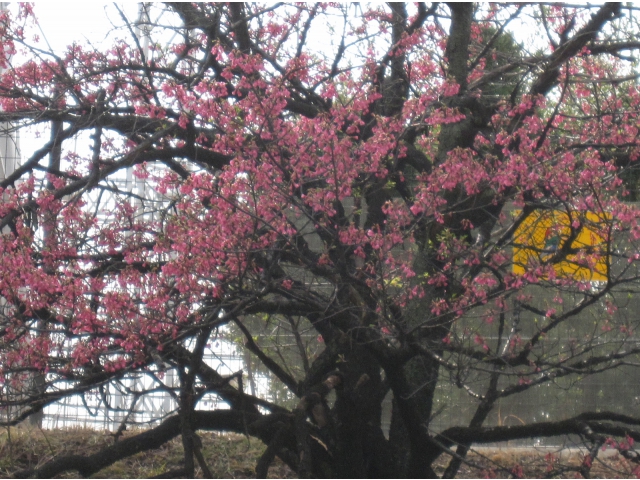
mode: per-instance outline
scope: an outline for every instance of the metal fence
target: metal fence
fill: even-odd
[[[499,399],[485,424],[503,426],[568,418],[586,411],[611,411],[640,417],[640,358],[628,358],[630,364],[601,373],[583,376],[574,374],[531,388],[523,393]],[[161,375],[151,372],[143,372],[120,382],[115,382],[83,395],[75,395],[45,408],[43,428],[54,428],[79,426],[115,431],[126,420],[128,424],[148,425],[175,412],[177,407],[178,381],[176,370],[168,370]],[[242,370],[245,376],[244,387],[249,392],[277,404],[296,402],[283,386],[259,365],[244,348],[226,339],[215,340],[206,352],[204,362],[225,377]],[[434,405],[434,417],[430,424],[432,431],[439,432],[451,426],[468,424],[479,403],[443,369],[437,389]],[[604,306],[597,306],[582,313],[569,321],[547,341],[550,353],[566,347],[571,339],[589,337],[594,351],[599,348],[612,350],[606,333],[600,335],[598,318]],[[615,298],[618,307],[616,323],[635,322],[640,333],[640,319],[636,320],[640,311],[640,291]],[[525,340],[535,332],[541,319],[536,319],[534,314],[513,309],[511,315],[516,316],[520,333]],[[261,337],[273,337],[273,341],[285,350],[291,332],[282,327],[280,332],[258,330],[261,324],[263,329],[265,322],[258,322],[251,330]],[[486,388],[487,377],[470,370],[464,382],[481,395]],[[214,395],[207,395],[198,404],[198,409],[224,408],[224,402]],[[640,337],[636,334],[616,341],[618,350],[640,347]],[[323,349],[310,325],[301,331],[309,348]],[[555,301],[554,294],[536,286],[532,291],[542,304]],[[383,428],[388,429],[390,418],[390,399],[383,406]],[[539,445],[559,445],[564,439],[534,439],[533,443]],[[294,368],[295,355],[288,355],[283,349],[276,356],[287,359]],[[298,350],[295,342],[291,342],[290,353]],[[567,298],[563,304],[572,305],[573,301]],[[464,326],[472,325],[473,319],[468,319]],[[531,439],[520,443],[531,444]]]
[[[115,431],[126,421],[129,425],[150,425],[176,412],[177,406],[176,398],[179,385],[176,369],[169,369],[164,372],[143,372],[126,378],[121,381],[112,382],[92,391],[68,397],[45,408],[42,427],[48,429],[78,427]],[[203,357],[204,362],[223,376],[227,376],[242,370],[246,372],[244,356],[238,347],[228,342],[219,341]],[[252,372],[251,384],[258,394],[269,397],[269,379],[266,375]],[[199,408],[206,409],[226,408],[224,402],[214,395],[206,395],[199,401]]]
[[[614,298],[618,308],[612,321],[614,331],[608,332],[599,317],[604,315],[605,305],[594,305],[592,309],[584,311],[567,321],[545,340],[545,354],[558,359],[566,353],[566,359],[572,358],[571,348],[575,343],[577,351],[581,344],[587,347],[584,352],[575,354],[572,361],[566,363],[568,375],[558,377],[519,393],[499,399],[485,422],[486,426],[504,426],[528,424],[535,422],[555,421],[573,417],[584,412],[613,412],[640,417],[640,355],[625,356],[624,364],[599,373],[571,371],[570,363],[588,359],[592,356],[628,351],[640,348],[640,337],[637,333],[620,335],[618,330],[627,326],[635,332],[640,332],[640,293],[637,286]],[[441,431],[451,426],[469,424],[479,404],[464,388],[456,386],[455,373],[442,372],[434,406],[435,416],[430,425],[434,432]],[[519,332],[525,342],[537,331],[541,319],[531,312],[523,312],[518,322]],[[482,395],[488,386],[488,374],[469,371],[464,384]],[[546,291],[540,286],[529,290],[542,305],[551,304],[558,293]],[[535,445],[561,445],[566,439],[561,438],[533,439]],[[512,373],[511,378],[503,378],[499,384],[499,389],[518,381]],[[531,444],[532,440],[523,440],[513,445]],[[574,304],[565,298],[565,306]],[[487,336],[486,341],[491,344],[492,339]]]

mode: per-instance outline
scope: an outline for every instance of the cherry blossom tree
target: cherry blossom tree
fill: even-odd
[[[447,4],[327,5],[169,3],[151,6],[153,24],[141,25],[123,15],[111,48],[101,50],[77,43],[55,53],[34,37],[35,18],[29,5],[1,18],[0,118],[9,129],[30,128],[41,132],[40,144],[19,168],[2,180],[0,212],[0,399],[6,425],[14,425],[60,399],[144,375],[177,400],[178,409],[149,430],[93,455],[59,458],[21,475],[48,477],[73,468],[85,477],[120,459],[182,436],[185,467],[171,473],[192,478],[197,467],[210,474],[197,431],[235,431],[260,438],[267,446],[255,469],[263,477],[277,456],[302,477],[454,477],[474,445],[530,438],[578,438],[587,451],[577,473],[586,476],[601,446],[616,448],[634,465],[640,465],[632,440],[640,440],[640,418],[630,409],[587,410],[508,426],[494,417],[499,402],[544,391],[637,363],[636,317],[622,307],[638,280],[639,210],[627,199],[639,150],[640,92],[636,74],[638,12],[621,4],[553,6]],[[250,354],[287,389],[294,403],[276,404],[247,390],[242,374],[223,376],[202,360],[220,335],[239,334]],[[286,327],[293,346],[285,357],[257,335],[266,324]],[[464,395],[472,413],[441,428],[437,422],[444,409],[458,409],[446,387]],[[208,411],[199,401],[214,393],[228,408]],[[386,435],[381,421],[384,397],[392,399],[390,428]],[[177,370],[179,388],[162,381],[167,368]],[[133,403],[150,391],[128,391]]]

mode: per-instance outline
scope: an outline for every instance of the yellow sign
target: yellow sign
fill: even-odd
[[[515,232],[514,263],[513,268],[514,274],[523,275],[530,266],[554,262],[554,269],[558,277],[572,277],[577,280],[586,281],[608,281],[608,264],[605,252],[601,250],[606,244],[606,220],[611,217],[606,214],[571,212],[571,218],[566,212],[555,210],[535,210],[524,220]],[[570,253],[560,259],[555,257],[558,250],[563,249],[571,233],[572,220],[574,230],[577,234],[571,245]]]

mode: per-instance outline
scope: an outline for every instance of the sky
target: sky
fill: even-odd
[[[112,44],[113,36],[109,41],[105,41],[108,35],[114,33],[113,25],[122,25],[122,21],[113,2],[87,1],[63,1],[52,2],[37,1],[33,9],[38,22],[33,31],[41,37],[40,47],[46,49],[49,45],[53,51],[57,53],[63,52],[67,46],[75,42],[87,45],[90,41],[93,46],[100,48],[101,44],[108,45]],[[23,162],[29,158],[35,150],[42,146],[41,134],[30,128],[23,128],[20,132],[20,149]],[[139,2],[117,2],[130,21],[134,22],[138,15]],[[115,34],[121,38],[130,39],[128,32],[121,30]],[[89,148],[89,139],[84,139],[76,148]],[[11,10],[17,9],[17,3],[12,3],[7,7]]]
[[[44,37],[55,51],[63,49],[74,41],[82,41],[88,39],[93,43],[99,44],[112,29],[112,25],[121,23],[118,12],[111,2],[77,1],[65,1],[47,2],[41,1],[35,3],[34,10]],[[125,2],[121,6],[132,22],[137,18],[138,2]]]
[[[67,46],[75,41],[88,47],[89,41],[95,49],[112,45],[115,38],[131,41],[131,34],[124,28],[115,31],[113,25],[124,25],[121,16],[113,2],[97,1],[75,1],[62,0],[53,2],[41,1],[35,2],[33,9],[39,24],[33,29],[42,39],[39,46],[45,49],[50,46],[53,51],[57,53],[63,52]],[[23,158],[28,158],[33,151],[39,146],[39,142],[28,131],[22,131],[21,136],[21,146]],[[132,23],[137,20],[140,3],[129,0],[122,2],[117,2],[119,6]],[[316,46],[326,42],[326,32],[320,32],[324,35],[322,40],[317,40],[313,42]],[[11,3],[9,9],[17,9],[17,3]],[[157,9],[152,15],[157,14]],[[151,18],[152,22],[157,19]]]

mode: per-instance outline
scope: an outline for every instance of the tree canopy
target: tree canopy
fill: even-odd
[[[172,3],[144,5],[149,11],[136,20],[122,14],[112,47],[99,50],[78,42],[57,53],[34,37],[35,17],[29,4],[0,17],[0,120],[7,135],[29,127],[42,133],[33,154],[1,179],[0,228],[0,401],[5,425],[14,425],[60,399],[142,374],[175,397],[178,409],[151,429],[92,456],[63,457],[22,475],[48,477],[73,468],[86,477],[119,459],[181,435],[185,453],[184,468],[173,473],[191,478],[197,465],[207,474],[196,431],[202,429],[241,432],[260,438],[267,447],[255,470],[262,477],[277,455],[302,477],[434,477],[434,461],[449,454],[445,477],[454,477],[472,445],[537,437],[561,436],[582,442],[588,452],[577,472],[586,477],[601,446],[613,445],[632,462],[639,462],[630,440],[640,440],[640,417],[629,411],[590,410],[512,426],[488,421],[500,401],[610,370],[638,365],[637,315],[617,308],[637,290],[640,210],[628,200],[629,174],[639,156],[638,11],[623,5],[426,4],[344,4]],[[272,403],[244,389],[241,375],[225,377],[202,361],[217,334],[235,331],[253,357],[290,391],[294,406]],[[456,408],[437,395],[447,385],[469,396],[473,415],[443,429],[435,426],[441,408]],[[295,367],[257,338],[263,325],[282,325],[290,334]],[[207,394],[218,395],[228,407],[209,411],[198,403]],[[393,398],[389,434],[381,429],[382,403]],[[178,371],[178,389],[162,383],[167,367]],[[313,356],[303,339],[317,337]],[[135,399],[149,392],[129,391]]]

